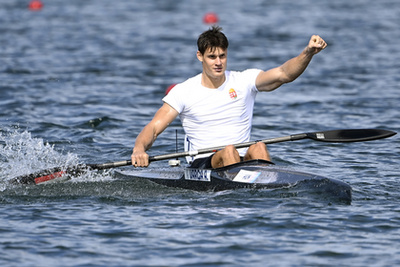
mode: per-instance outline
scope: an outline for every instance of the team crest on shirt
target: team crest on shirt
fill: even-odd
[[[237,93],[236,92],[232,87],[229,91],[229,95],[232,100],[235,100],[237,97]]]

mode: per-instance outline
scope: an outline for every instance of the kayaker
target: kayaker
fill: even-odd
[[[220,27],[214,26],[199,36],[197,43],[198,48],[197,57],[202,64],[202,73],[195,76],[175,86],[163,99],[163,104],[152,119],[143,129],[137,137],[131,158],[133,166],[140,167],[145,167],[149,165],[147,150],[152,146],[158,135],[162,133],[175,118],[179,115],[186,135],[185,146],[188,150],[195,150],[228,144],[235,144],[249,141],[252,124],[253,110],[256,94],[260,92],[267,92],[275,90],[283,84],[291,82],[301,75],[308,65],[314,55],[326,48],[327,44],[319,35],[313,35],[305,49],[297,56],[287,61],[280,66],[266,71],[258,69],[248,69],[240,72],[236,71],[227,71],[228,40]],[[199,155],[193,159],[192,166],[204,168],[216,168],[236,163],[241,160],[260,159],[270,160],[270,155],[264,143],[257,143],[246,149],[237,150],[233,145],[228,145],[223,149],[209,155]]]

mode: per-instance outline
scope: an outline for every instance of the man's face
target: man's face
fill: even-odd
[[[227,50],[223,50],[222,48],[217,47],[215,48],[208,48],[203,55],[198,51],[197,54],[198,59],[202,62],[203,68],[203,72],[212,79],[217,79],[223,77],[227,66]]]

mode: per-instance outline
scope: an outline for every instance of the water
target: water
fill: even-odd
[[[239,70],[252,67],[267,69],[278,65],[301,51],[312,34],[319,34],[329,43],[328,48],[314,58],[309,68],[298,80],[271,93],[258,94],[255,111],[253,139],[263,139],[311,131],[346,128],[383,128],[400,132],[399,92],[400,32],[400,3],[394,0],[368,1],[238,1],[115,1],[45,1],[43,11],[33,12],[27,9],[28,1],[2,1],[0,12],[0,97],[0,247],[0,262],[2,266],[331,266],[394,266],[400,264],[398,244],[400,233],[399,137],[361,143],[336,144],[301,141],[269,145],[273,160],[278,164],[339,179],[353,187],[353,202],[349,205],[281,192],[243,190],[202,193],[162,187],[150,183],[120,178],[113,170],[105,173],[89,172],[65,182],[38,186],[15,186],[6,182],[13,177],[47,168],[82,163],[101,163],[128,159],[136,136],[160,105],[166,87],[202,71],[195,57],[197,35],[209,27],[201,21],[207,11],[217,11],[222,27],[230,40],[229,69]],[[175,130],[181,138],[183,134],[178,119],[159,138],[149,153],[155,155],[175,152]],[[166,162],[154,162],[149,169],[166,168]]]

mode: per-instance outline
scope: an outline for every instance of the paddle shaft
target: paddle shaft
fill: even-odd
[[[389,137],[395,135],[396,133],[392,131],[377,129],[346,129],[344,130],[334,130],[318,132],[304,133],[291,135],[280,137],[234,144],[237,149],[249,147],[259,142],[266,144],[270,144],[291,141],[306,139],[310,139],[323,142],[352,142],[369,141]],[[195,150],[148,157],[150,162],[171,159],[182,157],[201,155],[199,154],[213,153],[226,147],[224,146],[219,146],[215,147]],[[103,169],[126,166],[132,164],[132,160],[128,160],[124,161],[114,162],[97,165],[88,165],[95,169]]]
[[[177,158],[189,156],[194,156],[202,154],[211,153],[215,152],[224,148],[226,146],[219,146],[215,147],[189,151],[173,153],[154,156],[149,157],[149,162],[164,160]],[[236,149],[248,147],[259,142],[265,143],[266,144],[277,143],[281,142],[298,140],[302,139],[307,138],[307,134],[296,134],[298,135],[293,135],[282,137],[268,139],[257,141],[253,141],[236,144],[234,145]],[[132,160],[123,160],[125,161],[112,162],[101,164],[91,164],[86,165],[93,169],[106,169],[125,166],[132,165]]]
[[[219,146],[215,147],[196,150],[181,152],[161,155],[155,156],[151,156],[149,159],[150,162],[175,158],[190,156],[194,156],[202,154],[211,153],[215,152],[224,148],[226,147],[224,146]],[[249,147],[254,144],[261,142],[267,144],[277,143],[281,142],[298,140],[306,138],[307,137],[302,135],[303,136],[297,135],[293,135],[282,137],[268,139],[256,141],[251,141],[242,143],[234,144],[234,147],[238,149],[243,148]]]

